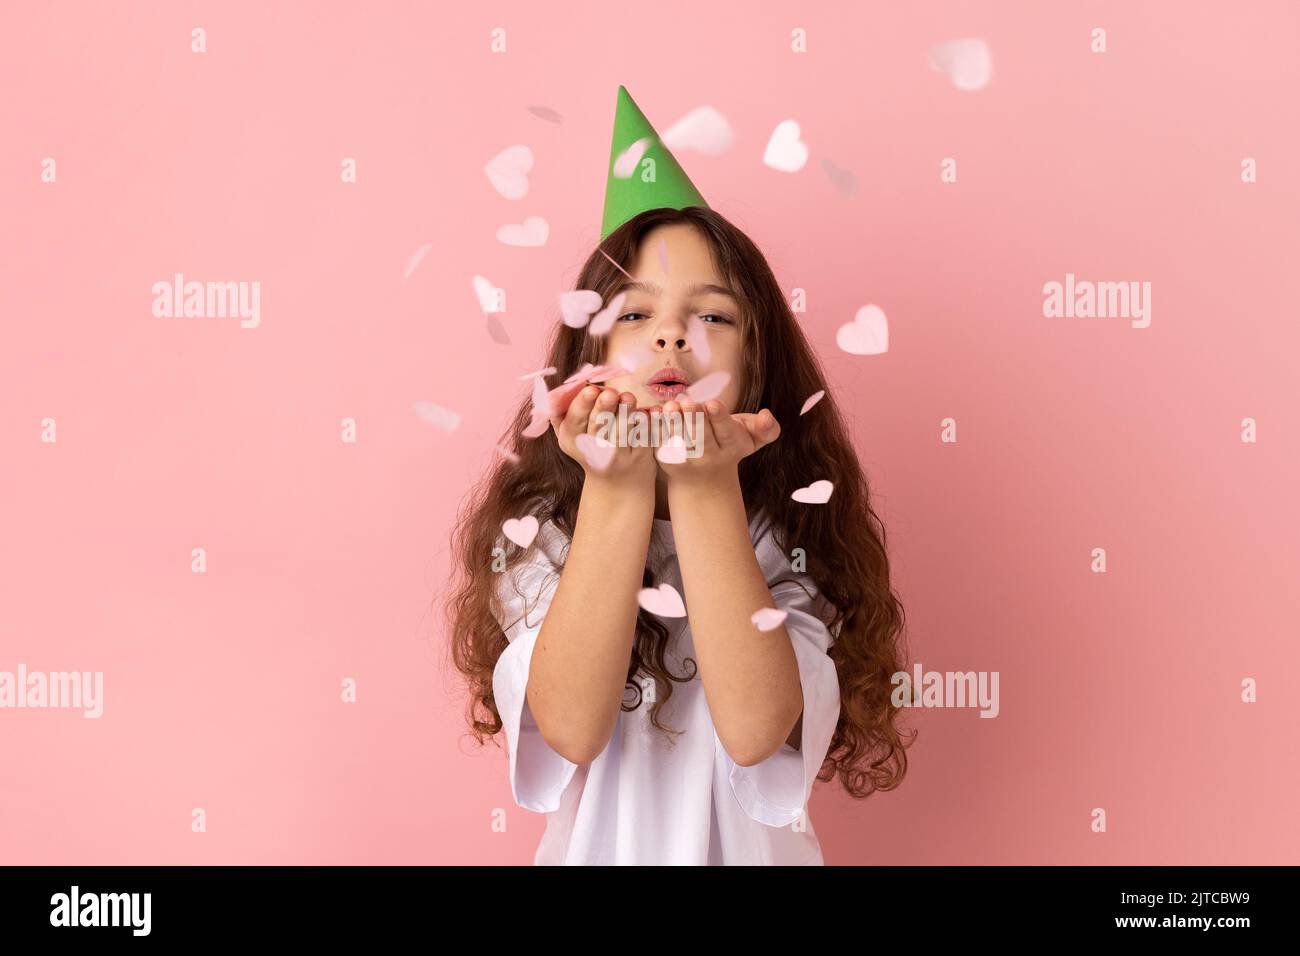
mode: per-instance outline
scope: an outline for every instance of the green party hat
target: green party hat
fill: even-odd
[[[707,207],[707,203],[624,87],[620,85],[618,91],[603,212],[601,241],[621,225],[638,214],[647,210],[666,207],[679,209],[689,206]],[[615,176],[614,161],[642,137],[651,140],[632,175],[626,179]],[[645,181],[642,164],[648,159],[653,160],[653,181]]]

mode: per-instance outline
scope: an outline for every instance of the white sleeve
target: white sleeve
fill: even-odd
[[[559,569],[540,545],[517,566],[498,574],[497,593],[502,609],[501,625],[510,643],[496,662],[493,677],[494,699],[501,718],[509,752],[509,773],[513,797],[520,807],[535,812],[548,813],[558,810],[561,796],[579,766],[554,751],[540,733],[527,702],[526,689],[534,646],[559,580]]]
[[[775,606],[788,612],[784,624],[795,651],[804,701],[800,750],[783,743],[779,750],[761,762],[748,767],[737,764],[714,734],[717,751],[724,761],[735,798],[750,818],[773,827],[787,827],[804,813],[816,776],[820,772],[841,713],[838,675],[833,661],[827,654],[833,638],[817,612],[817,604],[828,607],[819,597],[810,577],[802,577],[804,585],[813,593],[812,597],[797,583],[780,583],[771,590]]]

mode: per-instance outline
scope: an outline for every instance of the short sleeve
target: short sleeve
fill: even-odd
[[[771,827],[786,827],[803,815],[815,781],[828,752],[840,714],[841,703],[837,670],[828,653],[833,637],[817,611],[826,608],[810,578],[803,577],[803,584],[782,582],[771,589],[775,606],[788,612],[784,624],[795,651],[804,701],[800,750],[796,750],[787,743],[763,761],[748,767],[737,764],[715,736],[716,748],[726,767],[734,796],[749,817]]]
[[[497,596],[501,606],[500,623],[510,644],[498,659],[492,676],[495,702],[502,721],[509,754],[509,774],[514,801],[522,808],[539,813],[555,812],[559,807],[561,796],[579,766],[553,750],[540,733],[527,702],[526,689],[534,647],[559,579],[551,540],[546,538],[516,566],[497,574]],[[538,536],[563,534],[544,525]]]

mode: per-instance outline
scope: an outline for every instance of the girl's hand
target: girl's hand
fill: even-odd
[[[623,484],[644,484],[652,487],[657,472],[653,447],[648,445],[637,447],[616,446],[611,448],[599,447],[592,452],[596,456],[608,456],[608,464],[601,468],[599,462],[589,461],[577,442],[578,435],[588,435],[594,440],[602,422],[601,412],[607,412],[617,418],[619,405],[626,405],[629,430],[637,414],[635,396],[628,392],[619,393],[616,389],[590,385],[582,389],[573,399],[564,415],[550,420],[561,449],[583,467],[587,479]],[[608,441],[616,442],[616,423],[607,436]]]
[[[740,460],[779,438],[780,425],[767,408],[755,414],[747,413],[727,414],[721,403],[715,399],[700,405],[689,401],[683,402],[669,401],[662,406],[665,414],[680,413],[685,419],[678,424],[686,431],[677,430],[685,444],[689,456],[681,463],[658,462],[671,483],[684,484],[706,483],[734,479]],[[702,411],[704,420],[697,425],[696,417]],[[689,458],[698,449],[698,455]]]

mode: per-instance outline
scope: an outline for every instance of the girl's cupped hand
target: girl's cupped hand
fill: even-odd
[[[629,426],[636,416],[647,414],[636,410],[636,397],[630,392],[620,392],[612,388],[589,385],[580,390],[572,399],[563,415],[550,419],[561,449],[583,467],[587,478],[616,483],[653,485],[657,466],[653,456],[654,448],[648,445],[639,446],[621,445],[596,438],[602,420],[601,411],[618,417],[620,405],[625,405]]]
[[[674,433],[681,437],[688,453],[684,460],[674,462],[673,458],[682,458],[681,450],[675,455],[663,453],[656,456],[670,483],[702,483],[734,479],[739,461],[777,439],[782,429],[768,408],[755,413],[727,414],[722,404],[714,399],[704,403],[668,401],[663,407],[664,414],[676,419]]]

